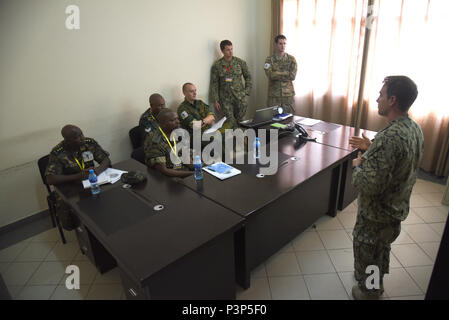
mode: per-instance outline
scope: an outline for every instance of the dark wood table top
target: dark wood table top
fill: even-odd
[[[115,215],[123,209],[122,215],[132,215],[136,203],[140,206],[143,201],[148,208],[149,214],[132,223],[111,232],[102,228],[102,223],[86,213],[86,204],[92,197],[89,190],[83,190],[80,184],[71,184],[61,185],[56,188],[58,193],[75,209],[80,219],[105,247],[116,260],[119,266],[123,268],[138,281],[145,282],[149,277],[163,268],[224,233],[235,230],[240,227],[244,219],[187,188],[173,179],[168,178],[138,162],[131,159],[113,165],[114,168],[128,171],[137,170],[147,174],[147,181],[138,186],[131,189],[123,189],[120,181],[112,185],[102,185],[100,197],[106,197],[107,193],[114,189],[114,196],[120,197],[124,199],[123,203],[117,202],[121,209],[113,210]],[[157,213],[152,212],[154,203],[161,204],[166,208]],[[132,192],[137,197],[119,196],[121,192]]]
[[[203,173],[203,181],[197,183],[192,177],[182,180],[182,183],[202,195],[245,217],[274,201],[300,184],[322,171],[334,165],[350,154],[349,151],[331,147],[312,142],[308,142],[295,148],[292,141],[287,137],[279,140],[279,151],[285,154],[296,157],[297,161],[289,158],[280,164],[278,171],[273,175],[266,175],[262,178],[258,178],[253,170],[249,170],[248,165],[230,164],[243,172],[240,174],[222,181],[206,172]]]

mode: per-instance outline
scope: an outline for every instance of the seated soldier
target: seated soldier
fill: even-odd
[[[103,150],[95,140],[90,138],[85,138],[80,128],[73,125],[67,125],[62,128],[61,133],[64,139],[51,150],[49,161],[45,174],[47,183],[51,185],[56,185],[69,182],[81,181],[89,178],[89,169],[94,169],[95,173],[98,175],[109,167],[111,163],[109,157],[109,153]],[[64,229],[71,231],[77,226],[74,218],[69,206],[63,202],[60,197],[56,194],[56,213]],[[100,165],[95,168],[94,159]]]
[[[166,107],[164,98],[160,94],[156,93],[150,96],[149,100],[150,106],[141,116],[139,122],[139,126],[141,130],[143,139],[148,133],[152,131],[157,130],[159,126],[157,121],[157,117],[160,111]]]
[[[215,122],[215,118],[212,111],[211,112],[210,107],[201,100],[196,100],[197,88],[191,83],[185,83],[182,88],[185,99],[180,105],[177,110],[178,116],[180,120],[182,128],[186,129],[192,137],[193,129],[193,125],[201,127],[201,133],[210,128]]]
[[[193,174],[193,164],[184,164],[180,163],[176,165],[172,163],[170,155],[171,151],[177,156],[176,140],[175,142],[172,136],[173,130],[179,128],[179,120],[176,112],[169,109],[163,109],[159,114],[157,119],[159,123],[159,129],[152,132],[147,136],[144,143],[145,161],[148,167],[153,168],[170,177],[185,177]]]

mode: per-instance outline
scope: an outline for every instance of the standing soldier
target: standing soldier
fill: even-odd
[[[295,58],[285,52],[286,44],[286,37],[283,35],[277,35],[274,40],[274,55],[267,57],[264,68],[269,81],[268,92],[268,100],[267,102],[268,106],[275,106],[277,105],[290,106],[292,112],[294,112],[294,97],[295,93],[293,85],[297,71],[297,64]]]
[[[212,96],[216,110],[223,109],[223,112],[229,122],[231,128],[236,128],[245,115],[247,108],[246,96],[249,96],[252,87],[251,76],[249,70],[245,61],[237,57],[233,57],[233,48],[232,43],[228,40],[223,40],[220,44],[220,48],[224,56],[216,61],[212,67],[212,82],[211,86]],[[245,81],[242,81],[242,75]]]

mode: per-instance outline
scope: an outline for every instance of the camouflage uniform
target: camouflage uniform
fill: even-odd
[[[141,129],[144,138],[150,132],[156,130],[158,130],[159,125],[155,117],[152,115],[151,108],[150,108],[142,114],[139,121],[139,126]]]
[[[195,100],[193,105],[185,99],[180,105],[177,110],[177,112],[182,128],[186,129],[190,133],[191,137],[193,132],[192,126],[194,121],[201,120],[210,115],[213,115],[213,112],[211,111],[209,106],[200,100]],[[210,128],[210,125],[206,125],[201,128],[201,133]]]
[[[295,93],[293,83],[295,79],[297,71],[297,64],[295,59],[292,55],[286,54],[286,56],[279,56],[274,54],[274,55],[268,57],[265,61],[264,69],[269,81],[268,90],[268,100],[267,102],[268,106],[287,105],[291,107],[294,112],[294,97]]]
[[[420,126],[406,115],[391,122],[388,126],[378,133],[375,139],[369,148],[362,156],[364,160],[361,165],[353,169],[352,183],[359,192],[358,201],[358,212],[356,224],[353,231],[354,241],[355,275],[363,292],[368,292],[365,286],[365,282],[368,275],[364,273],[368,265],[375,265],[379,267],[381,285],[384,273],[389,273],[389,265],[390,245],[400,234],[400,223],[405,220],[409,212],[410,198],[412,189],[416,181],[417,173],[422,157],[424,145],[423,135]]]
[[[65,175],[76,174],[82,171],[75,159],[76,158],[80,164],[84,160],[85,168],[94,167],[94,160],[99,163],[100,163],[109,156],[109,153],[103,150],[95,140],[90,138],[85,138],[84,144],[80,146],[79,150],[73,153],[73,154],[67,150],[64,141],[55,146],[50,153],[49,162],[44,176],[53,175]],[[63,227],[67,230],[73,230],[76,226],[76,219],[71,212],[70,208],[59,196],[55,191],[53,194],[56,199],[56,212]]]
[[[233,57],[230,63],[226,62],[224,58],[217,60],[212,67],[212,72],[211,91],[213,102],[218,101],[222,107],[223,113],[229,121],[231,128],[238,128],[238,123],[242,120],[246,113],[247,107],[247,103],[244,97],[249,96],[252,87],[251,76],[247,65],[245,61],[237,57]],[[245,80],[244,85],[242,79],[242,75]]]
[[[145,140],[144,144],[145,162],[148,167],[152,167],[157,164],[165,164],[168,169],[182,170],[189,171],[188,167],[182,164],[176,166],[171,160],[170,155],[172,150],[170,146],[163,135],[159,129],[148,134]],[[171,145],[174,146],[173,140]],[[181,150],[177,150],[178,153]]]

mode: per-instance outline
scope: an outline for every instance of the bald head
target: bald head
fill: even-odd
[[[151,107],[151,111],[154,116],[157,116],[161,110],[165,108],[165,101],[163,97],[159,94],[157,93],[150,95],[149,102]]]
[[[175,129],[179,128],[179,121],[178,116],[176,112],[167,108],[161,110],[157,118],[158,121],[160,126],[164,132],[168,134],[172,132]]]
[[[70,124],[65,126],[64,126],[61,131],[61,135],[62,135],[67,146],[72,149],[77,148],[83,143],[84,143],[84,136],[80,128],[76,126]]]
[[[185,96],[186,100],[190,102],[191,103],[193,103],[196,98],[197,92],[197,90],[194,84],[190,83],[185,83],[182,88],[184,96]]]

